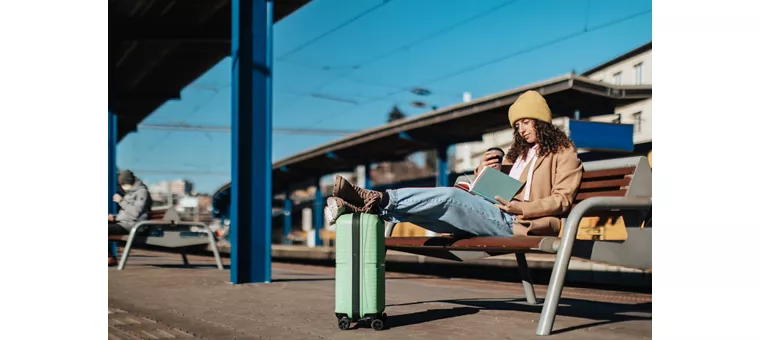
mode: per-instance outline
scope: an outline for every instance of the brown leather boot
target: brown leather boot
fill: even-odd
[[[113,256],[109,256],[108,265],[110,266],[114,266],[118,264],[118,262],[117,258]]]
[[[340,175],[336,175],[335,178],[333,192],[333,196],[343,199],[345,202],[357,207],[365,207],[371,210],[375,208],[381,202],[382,193],[378,191],[363,189],[352,184]]]
[[[354,213],[370,213],[371,207],[358,207],[345,201],[344,199],[337,197],[328,197],[327,202],[325,209],[325,213],[327,220],[329,224],[334,224],[338,217],[343,214]]]

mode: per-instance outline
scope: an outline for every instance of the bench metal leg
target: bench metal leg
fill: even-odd
[[[537,304],[534,288],[531,278],[530,273],[525,254],[523,253],[515,253],[516,258],[518,265],[518,267],[528,304],[533,305]]]
[[[209,227],[204,225],[202,228],[206,231],[211,248],[215,258],[217,264],[217,268],[220,270],[224,270],[223,264],[221,258],[214,236],[213,232],[211,231]]]
[[[133,242],[138,230],[142,228],[142,226],[139,222],[138,224],[134,226],[131,230],[122,255],[120,259],[119,264],[117,269],[122,271],[125,266],[130,253]]]
[[[547,291],[537,329],[536,334],[544,336],[552,334],[551,333],[556,316],[558,305],[572,253],[572,248],[577,235],[577,231],[581,218],[590,210],[594,208],[617,209],[628,209],[632,210],[651,209],[652,202],[651,198],[641,197],[592,197],[581,202],[573,209],[567,218],[551,275],[550,282]]]
[[[557,254],[551,275],[550,282],[547,291],[538,325],[537,335],[550,335],[553,327],[556,316],[556,312],[563,287],[566,274],[569,264],[572,247],[575,236],[571,237],[562,237],[560,249]]]
[[[189,261],[187,257],[187,248],[185,247],[183,247],[181,251],[181,256],[183,261],[183,265],[185,266],[189,266],[190,265]]]
[[[386,222],[384,223],[385,227],[385,237],[387,238],[392,236],[392,233],[396,225],[396,223],[392,222]]]
[[[392,222],[387,222],[387,220],[384,224],[385,230],[385,238],[387,238],[391,237],[393,230],[395,227],[396,223]],[[385,248],[385,253],[387,256],[387,248]]]

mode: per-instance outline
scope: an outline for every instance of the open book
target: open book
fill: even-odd
[[[495,198],[497,195],[507,201],[512,200],[524,183],[511,177],[500,171],[490,167],[485,167],[471,183],[465,178],[459,177],[456,181],[455,186],[474,194],[480,196],[493,203],[499,203]]]

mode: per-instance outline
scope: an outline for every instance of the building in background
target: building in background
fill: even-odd
[[[619,85],[652,85],[652,42],[646,44],[604,63],[581,74],[591,79]],[[634,145],[648,144],[651,152],[652,135],[651,128],[652,106],[652,98],[625,106],[617,107],[614,115],[597,116],[590,119],[595,121],[614,122],[634,125]]]
[[[606,114],[593,116],[587,120],[600,122],[629,124],[633,125],[634,152],[630,153],[592,151],[580,149],[579,156],[585,161],[624,157],[634,155],[648,156],[651,166],[652,135],[651,131],[652,103],[651,97],[625,106],[615,107],[615,114]],[[652,43],[650,42],[592,68],[580,75],[591,79],[618,85],[652,85]],[[482,135],[484,140],[478,142],[462,143],[455,146],[454,172],[465,172],[472,171],[478,165],[483,154],[487,149],[493,146],[499,147],[507,151],[513,141],[513,129],[508,129]],[[567,133],[570,119],[566,117],[552,119],[554,124],[565,128]]]
[[[151,197],[154,202],[159,202],[166,201],[167,196],[169,191],[166,180],[155,184],[147,184]]]
[[[194,186],[192,182],[187,180],[173,180],[171,181],[162,181],[148,185],[149,192],[154,203],[154,207],[176,206],[179,201],[186,197],[194,197],[198,195],[194,190]]]
[[[176,180],[169,182],[169,184],[171,193],[178,196],[185,196],[194,195],[194,186],[192,182],[185,180]]]

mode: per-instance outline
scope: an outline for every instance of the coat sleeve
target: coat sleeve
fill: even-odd
[[[549,216],[559,216],[569,211],[580,184],[582,176],[582,165],[574,149],[565,149],[555,156],[557,164],[555,172],[552,177],[552,187],[550,196],[521,204],[523,218],[528,219]]]
[[[129,201],[122,199],[119,203],[120,207],[124,210],[127,215],[136,218],[140,215],[144,208],[148,197],[148,191],[144,189],[136,191],[133,201]]]

